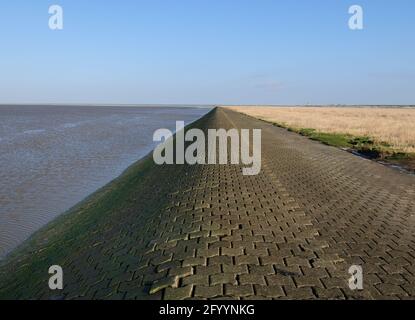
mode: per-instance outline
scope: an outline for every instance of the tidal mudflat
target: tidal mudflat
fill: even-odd
[[[182,120],[187,123],[192,122],[208,112],[210,108],[152,107],[43,106],[0,106],[0,258],[41,227],[78,202],[119,175],[130,165],[151,151],[154,146],[152,135],[159,128],[174,128],[176,120]]]

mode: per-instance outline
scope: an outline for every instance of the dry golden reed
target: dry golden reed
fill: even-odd
[[[385,142],[389,144],[393,150],[401,152],[415,153],[415,108],[387,107],[287,107],[276,107],[254,106],[250,107],[238,106],[228,108],[267,121],[285,125],[296,129],[307,128],[315,129],[320,132],[332,133],[349,134],[356,136],[367,136],[372,138],[377,142]]]

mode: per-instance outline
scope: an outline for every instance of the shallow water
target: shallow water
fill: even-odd
[[[154,146],[152,136],[155,130],[161,128],[175,129],[175,122],[181,120],[189,123],[199,118],[210,110],[206,108],[140,107],[22,106],[0,106],[0,259],[41,227],[119,175],[130,165],[151,151]]]

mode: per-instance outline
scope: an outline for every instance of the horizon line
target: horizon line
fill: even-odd
[[[192,104],[186,103],[182,104],[178,103],[167,104],[150,103],[146,104],[142,103],[76,103],[0,103],[0,107],[9,106],[85,106],[108,107],[232,107],[236,106],[245,107],[256,107],[254,106],[263,107],[297,107],[301,106],[306,107],[328,106],[341,107],[354,107],[358,106],[363,107],[415,107],[415,104],[345,104],[341,103],[323,104],[222,104],[218,103],[214,104],[202,104],[198,103]]]

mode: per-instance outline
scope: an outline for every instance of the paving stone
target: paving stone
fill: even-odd
[[[225,273],[231,273],[239,275],[249,273],[248,269],[248,265],[241,265],[237,266],[233,265],[222,265],[222,272]]]
[[[220,248],[214,248],[212,249],[198,249],[197,251],[197,255],[198,257],[209,258],[217,256],[219,256]]]
[[[254,290],[252,285],[232,285],[226,284],[225,287],[225,295],[239,297],[244,297],[253,296],[254,294]]]
[[[240,256],[244,254],[244,252],[243,248],[228,248],[224,247],[223,249],[222,247],[222,255],[229,256]]]
[[[235,258],[236,264],[237,265],[243,265],[254,264],[259,265],[259,258],[255,256],[239,256]]]
[[[219,265],[213,265],[211,266],[196,266],[196,274],[199,275],[208,275],[219,273],[221,272],[221,266]]]
[[[189,258],[184,260],[183,263],[183,267],[203,266],[206,266],[206,258],[200,257],[196,258]]]
[[[169,270],[169,276],[173,276],[184,277],[189,276],[193,274],[193,270],[192,267],[180,267],[176,268],[173,268]]]
[[[255,285],[255,290],[257,295],[272,298],[279,298],[285,296],[285,294],[282,286],[275,285],[273,286]]]
[[[211,266],[226,264],[231,265],[233,262],[232,257],[226,256],[215,256],[217,257],[212,257],[208,259],[208,265]]]
[[[252,265],[248,265],[249,271],[249,273],[259,275],[264,275],[262,276],[268,275],[272,275],[276,273],[274,269],[271,265],[263,266]]]
[[[241,275],[239,278],[240,285],[241,284],[243,285],[248,284],[253,284],[266,285],[265,279],[263,275],[251,274],[247,274],[245,275]]]
[[[160,280],[159,280],[153,283],[150,290],[150,294],[154,294],[166,288],[171,287],[177,287],[178,285],[178,277],[170,277]]]
[[[304,300],[317,299],[317,297],[314,293],[312,289],[308,287],[309,288],[303,287],[304,288],[286,287],[284,285],[284,291],[286,292],[286,296],[287,296],[293,299]]]
[[[211,275],[210,280],[210,285],[227,284],[237,285],[236,275],[232,273],[223,273],[219,274]]]
[[[187,277],[182,280],[183,285],[196,285],[209,286],[209,276],[207,275],[201,275],[195,274],[197,275],[192,275]]]
[[[165,292],[164,299],[167,300],[182,300],[186,299],[191,298],[192,294],[193,287],[190,285],[187,286],[178,288],[167,288]]]
[[[215,286],[196,286],[195,289],[195,297],[208,298],[222,297],[223,295],[223,290],[222,285],[217,285]]]

